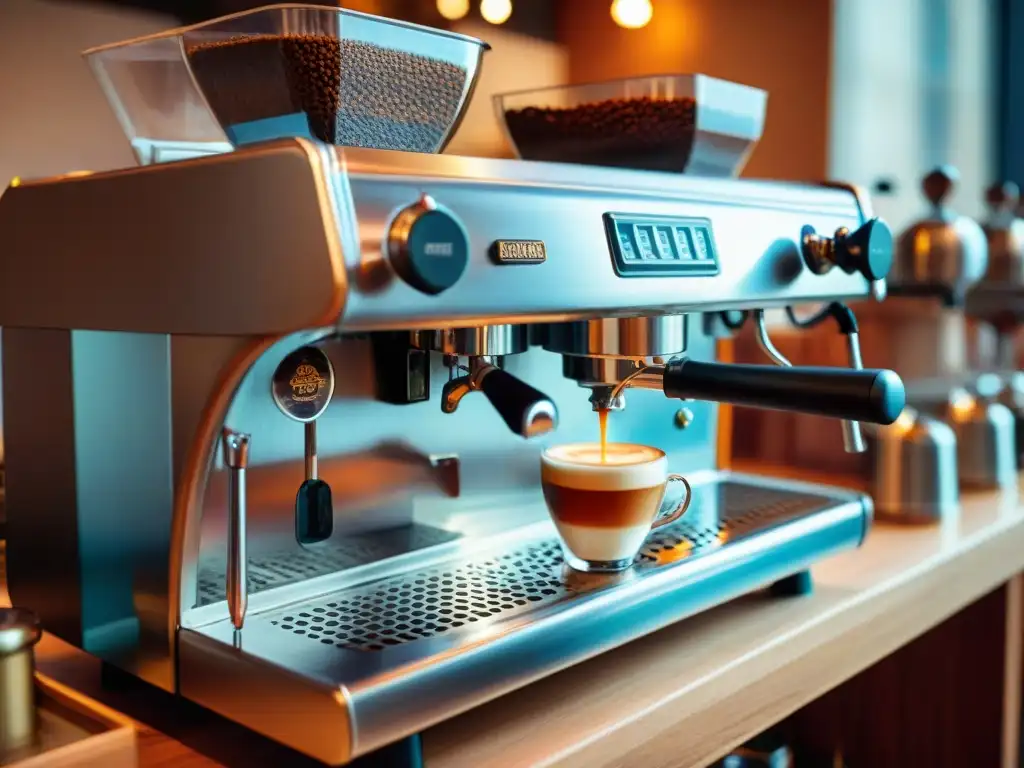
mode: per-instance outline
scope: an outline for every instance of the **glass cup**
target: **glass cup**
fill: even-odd
[[[692,499],[692,488],[683,476],[669,473],[666,453],[656,448],[637,444],[613,443],[607,445],[603,457],[600,443],[578,443],[549,447],[541,455],[542,484],[545,500],[561,539],[567,563],[576,570],[587,572],[613,572],[625,570],[631,565],[651,530],[676,521],[686,512]],[[665,507],[666,490],[670,482],[681,482],[685,488],[685,497],[676,504]]]

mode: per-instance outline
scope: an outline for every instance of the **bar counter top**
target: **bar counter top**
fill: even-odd
[[[745,596],[578,665],[430,729],[423,735],[427,768],[460,768],[538,766],[706,766],[728,751],[919,636],[1024,570],[1024,505],[1018,492],[964,494],[961,515],[938,526],[903,526],[877,521],[863,548],[827,559],[813,568],[814,592],[805,597],[783,598],[759,594]],[[101,688],[98,662],[47,635],[37,653],[40,671],[140,720],[139,766],[282,765],[275,746],[226,721],[201,713],[167,718],[164,704]],[[796,476],[790,472],[744,466],[742,470]],[[800,473],[799,478],[829,482],[829,478]]]

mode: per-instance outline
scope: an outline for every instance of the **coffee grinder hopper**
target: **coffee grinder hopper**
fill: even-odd
[[[291,4],[264,7],[157,34],[87,50],[83,53],[142,165],[228,151],[234,147],[285,137],[307,137],[338,145],[432,153],[441,152],[456,130],[473,91],[486,44],[474,38],[343,9],[309,5]]]
[[[494,98],[498,117],[519,159],[573,163],[681,173],[688,175],[731,178],[739,175],[762,136],[766,111],[767,93],[760,89],[699,74],[681,74],[630,78],[587,84],[546,88],[503,94]]]

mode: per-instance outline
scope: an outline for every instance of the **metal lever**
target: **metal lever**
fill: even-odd
[[[756,340],[759,346],[771,360],[781,367],[792,367],[791,362],[780,353],[770,340],[765,321],[764,310],[756,310],[755,317]],[[842,420],[841,425],[845,453],[862,453],[866,451],[866,447],[860,422],[852,420]],[[859,343],[859,335],[855,329],[846,333],[848,351],[851,370],[863,370],[863,366]]]
[[[223,428],[222,433],[222,445],[224,461],[229,470],[228,499],[228,532],[227,541],[228,551],[226,581],[227,602],[232,623],[237,631],[242,629],[247,608],[246,502],[246,471],[249,453],[250,435]]]

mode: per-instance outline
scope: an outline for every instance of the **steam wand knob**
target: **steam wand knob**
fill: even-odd
[[[805,227],[802,233],[802,255],[807,266],[816,274],[824,275],[836,265],[849,275],[859,271],[869,282],[885,280],[892,266],[894,255],[894,242],[891,230],[883,220],[876,218],[870,220],[852,232],[846,227],[839,228],[831,238],[817,234],[811,226]]]

